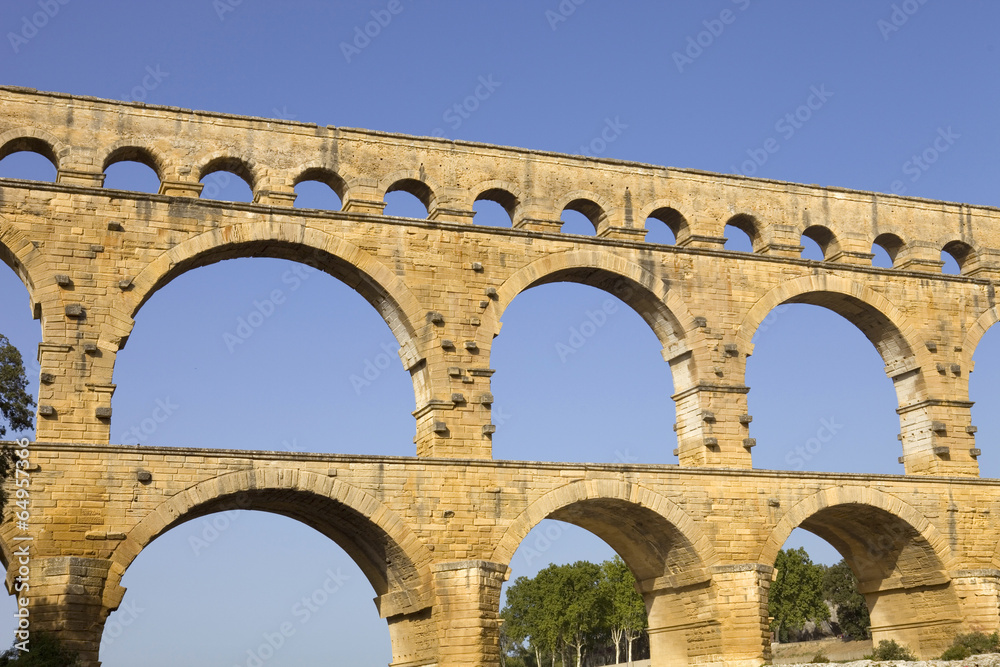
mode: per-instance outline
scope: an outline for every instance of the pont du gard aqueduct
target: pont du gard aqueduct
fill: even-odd
[[[1000,210],[988,208],[485,145],[4,88],[0,90],[0,158],[17,151],[39,152],[58,169],[55,183],[0,179],[0,257],[21,277],[42,330],[36,442],[31,443],[32,533],[31,615],[33,630],[55,630],[95,666],[105,619],[123,600],[122,576],[140,551],[173,526],[233,507],[278,513],[304,522],[336,541],[365,572],[391,636],[394,666],[497,666],[500,589],[521,539],[544,518],[580,525],[608,542],[631,567],[649,611],[652,665],[759,665],[770,659],[767,600],[776,555],[793,529],[802,527],[828,540],[848,560],[870,607],[874,640],[897,639],[923,657],[937,656],[957,632],[1000,630],[1000,481],[980,479],[967,383],[978,341],[999,318],[993,286],[1000,278]],[[138,311],[157,290],[185,272],[223,259],[264,256],[307,262],[355,288],[382,315],[399,344],[399,359],[413,378],[415,430],[413,458],[126,446],[109,443],[116,354],[126,345]],[[679,465],[546,464],[492,459],[490,351],[506,308],[523,290],[559,280],[608,290],[640,314],[656,334],[675,387]],[[745,367],[755,329],[774,307],[787,302],[823,305],[855,324],[878,350],[898,396],[901,475],[793,473],[753,469]],[[103,188],[105,168],[122,160],[145,162],[161,179],[158,195]],[[201,200],[201,179],[218,170],[246,179],[254,194],[251,204]],[[295,185],[306,179],[328,183],[344,202],[340,212],[294,209]],[[382,216],[386,192],[408,190],[427,206],[426,220]],[[16,584],[18,531],[9,506],[0,537],[9,590]],[[473,204],[482,198],[500,203],[512,217],[509,227],[472,226]],[[584,214],[596,227],[593,237],[561,233],[560,216],[566,208]],[[675,245],[646,243],[645,221],[653,217],[671,228]],[[748,232],[754,252],[724,250],[727,223]],[[801,259],[803,235],[820,244],[823,261]],[[894,260],[891,269],[872,266],[872,244],[881,245]],[[957,258],[961,275],[942,274],[942,249]]]

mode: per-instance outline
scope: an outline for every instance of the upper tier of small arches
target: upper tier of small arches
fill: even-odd
[[[601,237],[715,250],[731,250],[786,257],[939,273],[943,271],[975,276],[996,265],[983,259],[999,253],[978,247],[966,224],[960,233],[943,230],[931,239],[914,236],[911,212],[896,223],[891,217],[859,235],[855,219],[846,225],[834,215],[819,216],[806,214],[790,220],[788,212],[764,204],[742,211],[731,203],[699,202],[693,197],[666,200],[658,193],[646,194],[623,183],[619,202],[608,197],[607,188],[580,189],[571,181],[559,192],[550,186],[541,193],[526,174],[524,184],[510,178],[484,180],[474,185],[440,183],[424,169],[363,173],[344,159],[321,163],[276,167],[248,156],[218,151],[181,155],[133,140],[121,140],[111,146],[92,147],[91,171],[72,159],[73,150],[42,131],[25,130],[0,133],[0,161],[13,153],[28,151],[48,160],[57,171],[57,182],[103,187],[110,168],[134,162],[155,174],[157,194],[209,198],[217,197],[219,176],[234,176],[246,184],[246,201],[273,206],[294,206],[301,183],[320,183],[331,190],[332,210],[372,214],[393,214],[393,207],[385,212],[386,196],[401,191],[416,200],[404,217],[424,217],[435,221],[508,226],[543,232],[585,231]],[[484,201],[494,207],[490,215],[478,215]],[[563,224],[574,217],[587,221],[584,225]]]

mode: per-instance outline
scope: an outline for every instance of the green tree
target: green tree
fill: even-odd
[[[835,607],[839,626],[845,634],[853,638],[870,638],[870,619],[869,612],[865,599],[858,590],[858,581],[844,559],[825,570],[823,577],[823,589],[825,598]]]
[[[542,665],[542,654],[554,655],[558,644],[558,632],[557,621],[552,612],[555,578],[551,566],[532,578],[518,577],[506,591],[506,603],[501,613],[505,632],[513,644],[522,646],[526,644],[529,651],[535,654],[537,665]]]
[[[33,398],[26,390],[27,382],[21,353],[0,333],[0,436],[6,435],[8,425],[16,431],[26,430],[32,428],[34,415],[32,409],[35,405]]]
[[[559,623],[562,638],[566,645],[576,650],[576,667],[581,667],[587,648],[596,643],[607,630],[607,620],[610,615],[610,601],[604,594],[606,589],[601,586],[601,567],[587,561],[578,561],[574,564],[559,567],[559,594],[563,602]]]
[[[22,653],[15,646],[0,654],[0,667],[8,665],[19,667],[71,667],[78,664],[78,654],[63,646],[56,636],[48,633],[33,634],[30,645],[30,652]]]
[[[627,659],[630,666],[632,664],[633,643],[647,627],[648,621],[645,605],[642,598],[637,591],[635,579],[631,571],[620,557],[616,555],[612,560],[601,563],[602,577],[602,584],[606,589],[606,596],[610,602],[610,613],[608,621],[615,650],[615,663],[618,664],[621,660],[620,646],[623,639],[627,642]]]
[[[778,641],[787,641],[790,631],[801,630],[807,621],[821,621],[829,618],[829,610],[824,601],[823,586],[823,568],[812,563],[804,548],[780,551],[775,563],[777,575],[770,588],[768,610],[773,619],[771,628],[777,633]]]
[[[0,437],[6,435],[8,425],[16,431],[28,430],[33,426],[33,414],[34,400],[26,390],[27,383],[21,354],[9,341],[6,337],[0,334]],[[15,461],[13,449],[4,445],[0,450],[0,514],[6,505],[7,493],[3,483],[11,474]]]

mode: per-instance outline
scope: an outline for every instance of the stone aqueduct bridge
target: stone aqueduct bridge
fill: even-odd
[[[394,665],[497,665],[499,591],[515,549],[531,528],[546,517],[575,523],[607,540],[632,568],[649,609],[653,664],[757,665],[768,657],[766,599],[776,553],[796,526],[815,532],[837,547],[854,569],[871,610],[875,638],[897,638],[927,657],[937,654],[956,631],[1000,629],[1000,482],[979,479],[967,386],[977,342],[997,318],[993,281],[1000,276],[1000,210],[449,141],[158,107],[6,88],[0,90],[0,157],[21,149],[44,154],[58,168],[56,183],[0,180],[0,257],[22,278],[43,334],[34,465],[33,627],[59,629],[95,666],[104,620],[122,601],[121,577],[138,552],[163,532],[195,517],[237,507],[282,513],[314,527],[341,545],[367,574],[392,637]],[[415,393],[415,458],[391,458],[116,446],[108,443],[115,361],[145,300],[179,274],[226,258],[268,256],[308,262],[353,286],[379,311],[395,335]],[[556,281],[579,282],[612,292],[640,314],[660,339],[676,392],[679,466],[541,464],[491,460],[490,350],[505,308],[528,287]],[[785,302],[820,304],[854,322],[880,352],[899,399],[902,477],[752,471],[744,370],[753,334],[770,309]],[[144,162],[161,178],[159,195],[103,189],[104,169],[120,159]],[[199,200],[202,177],[219,169],[234,172],[251,185],[252,204]],[[294,186],[305,179],[327,182],[342,198],[342,211],[293,210]],[[383,217],[384,194],[407,190],[428,206],[427,220]],[[472,226],[474,201],[494,199],[512,215],[510,228]],[[559,233],[563,209],[578,210],[594,223],[595,237]],[[728,223],[749,233],[753,253],[725,251],[722,236]],[[647,218],[669,225],[678,240],[673,246],[644,243]],[[9,587],[16,572],[10,519],[0,531]],[[871,266],[872,243],[883,245],[895,260],[891,270]],[[820,243],[824,261],[800,259],[802,235]],[[961,276],[941,275],[942,248],[959,259]]]

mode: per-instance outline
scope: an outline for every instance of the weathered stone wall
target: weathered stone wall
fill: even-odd
[[[43,334],[33,495],[40,520],[34,545],[44,573],[35,603],[40,624],[64,631],[94,664],[104,617],[122,601],[121,575],[149,540],[185,520],[236,507],[278,512],[319,527],[356,559],[377,593],[378,612],[389,622],[396,664],[494,665],[497,660],[499,586],[522,539],[544,517],[573,522],[601,536],[629,562],[650,610],[653,664],[757,665],[768,656],[766,599],[774,558],[792,529],[802,526],[829,540],[850,562],[871,605],[876,637],[900,637],[924,655],[933,655],[952,631],[1000,627],[996,510],[1000,483],[979,479],[968,391],[973,351],[997,318],[993,279],[1000,275],[1000,210],[506,148],[0,88],[0,158],[19,149],[40,152],[58,168],[56,184],[0,179],[0,257],[22,277]],[[416,458],[402,459],[109,446],[115,356],[131,334],[135,314],[157,289],[184,272],[225,258],[271,256],[306,262],[348,283],[372,303],[393,331],[414,384]],[[559,280],[603,288],[637,310],[659,338],[676,393],[679,466],[533,464],[491,461],[490,351],[505,309],[526,288]],[[774,307],[792,301],[831,308],[858,326],[880,353],[898,394],[904,477],[751,472],[753,439],[746,404],[745,366],[757,327]],[[159,195],[103,189],[104,170],[119,159],[145,162],[162,180]],[[249,183],[255,200],[244,204],[199,200],[202,178],[218,169],[234,172]],[[296,182],[326,181],[343,199],[341,212],[292,209]],[[428,206],[426,220],[383,217],[384,195],[406,189]],[[472,226],[474,201],[496,200],[512,215],[510,228]],[[559,218],[565,208],[580,211],[594,224],[596,237],[562,234]],[[672,246],[644,243],[647,217],[671,227],[678,241]],[[722,248],[727,223],[751,235],[752,254]],[[872,268],[870,250],[876,241],[895,257],[892,269]],[[821,244],[824,261],[799,259],[803,235]],[[942,248],[960,260],[962,276],[941,275]],[[11,564],[12,525],[4,524],[3,557]]]

